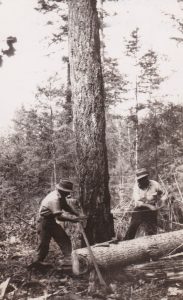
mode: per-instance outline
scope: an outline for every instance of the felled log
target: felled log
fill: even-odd
[[[183,230],[179,230],[173,232],[158,234],[159,235],[147,236],[138,238],[131,240],[119,242],[117,244],[107,243],[102,243],[91,247],[97,263],[101,268],[105,269],[111,267],[117,266],[124,267],[136,263],[141,263],[147,261],[153,260],[163,256],[166,256],[172,251],[176,248],[180,248],[180,245],[183,245]],[[92,261],[89,253],[87,248],[83,248],[74,250],[72,254],[73,270],[74,274],[78,275],[79,274],[84,273],[92,269]]]

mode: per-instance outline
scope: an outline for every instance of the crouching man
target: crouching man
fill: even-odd
[[[60,180],[59,184],[56,185],[56,189],[48,194],[42,201],[40,206],[39,213],[38,230],[39,240],[39,244],[37,256],[33,264],[38,264],[44,260],[47,255],[49,251],[49,246],[51,238],[53,238],[60,248],[65,258],[70,257],[72,249],[71,241],[69,237],[65,231],[56,221],[69,221],[75,223],[87,218],[84,216],[79,216],[79,213],[75,209],[68,205],[66,198],[68,197],[73,190],[73,183],[68,180]],[[64,211],[70,213],[70,217],[65,214],[64,215]]]
[[[134,213],[132,213],[131,222],[126,234],[124,240],[129,240],[135,238],[138,229],[141,224],[145,224],[147,229],[147,234],[152,235],[157,233],[157,220],[158,210],[165,205],[165,202],[167,198],[167,194],[162,188],[158,182],[153,180],[150,180],[148,171],[144,168],[137,170],[136,177],[136,183],[135,183],[132,196],[135,203]]]

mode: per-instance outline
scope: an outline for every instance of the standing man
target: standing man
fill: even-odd
[[[69,237],[61,226],[57,224],[56,220],[61,221],[69,221],[75,223],[87,218],[83,216],[79,218],[79,213],[75,209],[68,205],[66,198],[73,190],[73,183],[68,180],[60,180],[59,184],[56,185],[56,189],[48,194],[42,201],[40,206],[39,213],[38,229],[39,239],[39,245],[38,250],[37,257],[33,264],[35,264],[43,261],[47,255],[49,251],[49,246],[51,238],[53,238],[60,248],[64,256],[67,257],[71,255],[72,248],[71,241]],[[70,216],[65,215],[64,212],[69,212]]]
[[[135,208],[132,214],[131,222],[126,234],[124,240],[129,240],[134,238],[139,227],[142,223],[146,225],[147,229],[147,234],[152,235],[157,233],[157,217],[158,209],[164,206],[167,195],[162,189],[160,185],[157,181],[151,180],[149,179],[149,175],[148,171],[144,168],[137,170],[136,177],[136,183],[135,183],[132,196],[135,203]]]

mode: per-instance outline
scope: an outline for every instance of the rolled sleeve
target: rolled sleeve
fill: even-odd
[[[61,202],[61,200],[57,192],[58,191],[54,191],[50,193],[43,199],[43,200],[41,204],[40,211],[40,215],[43,215],[44,212],[44,215],[57,215],[62,213]]]

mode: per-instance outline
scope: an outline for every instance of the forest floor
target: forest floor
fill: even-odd
[[[30,244],[30,235],[28,243],[25,238],[20,239],[18,235],[14,232],[14,235],[10,235],[9,238],[0,242],[0,299],[15,300],[13,299],[28,300],[43,300],[47,299],[76,300],[103,299],[110,300],[114,299],[123,300],[160,300],[172,300],[183,299],[183,293],[181,283],[174,283],[174,285],[167,285],[164,280],[156,282],[155,281],[147,282],[140,280],[132,281],[122,277],[122,271],[119,270],[114,273],[109,270],[107,274],[103,274],[107,284],[110,288],[110,293],[105,293],[101,288],[96,288],[96,291],[91,295],[88,294],[89,279],[89,275],[74,276],[72,272],[71,264],[62,265],[60,258],[60,252],[53,242],[51,243],[50,252],[44,264],[38,268],[28,268],[34,256],[36,248],[36,235],[34,231],[31,236],[32,242]]]

